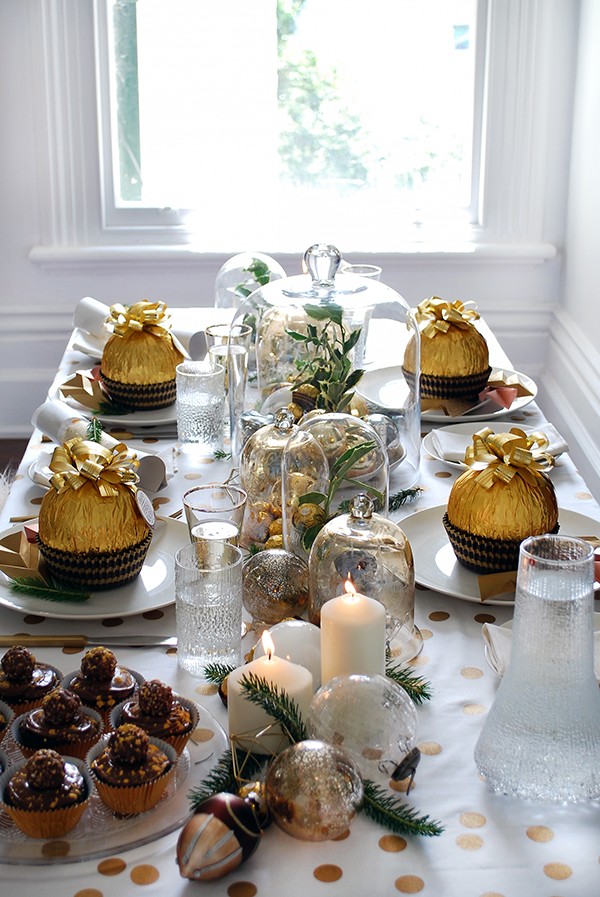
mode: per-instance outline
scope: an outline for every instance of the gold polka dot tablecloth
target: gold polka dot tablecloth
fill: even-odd
[[[46,866],[0,864],[0,894],[34,897],[123,897],[137,894],[182,897],[199,894],[239,897],[361,897],[417,894],[428,897],[594,897],[600,895],[600,802],[571,807],[552,807],[511,800],[492,793],[480,779],[473,761],[473,748],[496,692],[499,680],[486,663],[480,629],[485,621],[502,623],[512,617],[512,607],[472,604],[418,587],[415,602],[416,620],[425,641],[415,671],[430,681],[434,697],[418,709],[418,743],[422,757],[409,797],[399,788],[394,796],[442,823],[445,831],[440,838],[416,838],[408,833],[394,834],[358,814],[349,831],[334,841],[313,843],[293,840],[274,825],[265,831],[257,853],[226,878],[213,883],[195,884],[180,878],[175,861],[176,832],[131,850],[116,850],[83,862],[69,863],[69,836],[43,845]],[[1,633],[88,633],[109,642],[116,634],[173,634],[175,621],[172,605],[131,617],[118,613],[96,621],[62,620],[0,608]],[[176,648],[119,648],[115,649],[120,661],[148,677],[165,679],[177,691],[192,698],[216,720],[225,723],[225,713],[215,688],[178,670]],[[1,530],[15,524],[9,518],[36,515],[43,492],[28,478],[28,469],[42,447],[40,434],[35,432],[7,505],[0,516]],[[181,508],[181,495],[191,483],[215,481],[227,475],[227,464],[217,462],[192,469],[175,466],[166,487],[153,497],[158,512],[167,516]],[[600,509],[566,455],[552,474],[561,506],[600,520]],[[415,510],[444,504],[457,472],[430,458],[422,463],[420,478],[423,492],[418,502],[395,515],[398,520]],[[67,672],[77,668],[83,650],[38,648],[35,655]],[[192,759],[189,786],[195,784],[193,758],[211,753],[211,729],[201,721],[189,750]],[[528,426],[541,427],[545,421],[535,403],[523,410]],[[172,443],[146,436],[145,449],[170,453]],[[67,352],[61,369],[70,371],[83,364],[81,356]]]

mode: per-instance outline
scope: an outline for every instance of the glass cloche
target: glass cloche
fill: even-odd
[[[236,255],[227,260],[220,268],[215,279],[214,296],[214,305],[218,308],[236,308],[258,288],[270,282],[286,277],[286,273],[282,266],[274,259],[264,253],[256,252],[244,252]]]
[[[419,346],[417,323],[413,313],[401,295],[386,284],[352,274],[337,273],[342,256],[337,248],[328,244],[314,244],[304,252],[304,268],[309,273],[283,278],[258,288],[238,309],[233,323],[253,317],[256,329],[257,410],[273,413],[279,407],[290,406],[299,422],[313,409],[321,413],[352,413],[355,417],[383,416],[384,440],[393,446],[391,490],[396,491],[414,486],[418,476],[420,433],[419,376],[411,389],[401,369],[405,348],[412,335]]]

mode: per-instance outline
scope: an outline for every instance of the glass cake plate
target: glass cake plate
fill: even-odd
[[[142,814],[123,818],[117,817],[103,804],[95,791],[80,821],[70,833],[58,839],[34,839],[25,835],[15,825],[0,803],[0,864],[19,865],[47,865],[71,863],[100,858],[139,847],[156,840],[180,828],[190,814],[189,791],[205,779],[229,745],[226,734],[218,722],[204,708],[199,707],[200,717],[197,729],[197,741],[191,740],[179,758],[175,777],[163,797],[154,809]],[[11,763],[23,759],[11,735],[7,734],[1,745]]]

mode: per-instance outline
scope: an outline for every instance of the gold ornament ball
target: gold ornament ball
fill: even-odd
[[[268,548],[250,557],[244,564],[243,573],[243,605],[254,619],[270,625],[277,623],[289,617],[302,615],[308,603],[308,566],[304,561],[281,548]]]

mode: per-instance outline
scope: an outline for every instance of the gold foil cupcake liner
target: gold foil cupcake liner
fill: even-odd
[[[522,539],[514,540],[491,539],[486,537],[470,533],[455,526],[450,522],[446,513],[442,519],[450,542],[458,560],[464,567],[477,574],[486,574],[512,571],[518,569],[519,551]],[[558,523],[551,532],[556,534],[559,530]]]
[[[163,796],[176,772],[177,762],[177,755],[173,747],[159,739],[150,737],[148,741],[156,746],[166,754],[171,764],[169,768],[154,780],[136,785],[128,786],[112,785],[101,780],[93,771],[92,763],[107,747],[108,738],[101,739],[89,752],[86,759],[87,768],[96,788],[98,795],[104,804],[114,813],[119,816],[128,816],[140,814],[154,808]]]
[[[111,589],[125,584],[135,579],[141,571],[152,539],[152,530],[142,541],[128,548],[103,552],[94,551],[86,552],[73,552],[60,550],[47,545],[38,538],[38,542],[47,570],[55,584],[90,589],[96,591]]]
[[[29,837],[45,839],[61,837],[68,833],[76,826],[86,809],[89,802],[93,787],[90,775],[81,759],[64,755],[63,759],[76,765],[84,777],[87,793],[84,799],[68,807],[44,810],[28,810],[8,805],[4,799],[5,789],[9,780],[28,761],[24,760],[8,766],[0,778],[0,801],[16,826]]]
[[[140,384],[130,384],[108,378],[100,370],[100,377],[111,399],[116,403],[132,410],[151,410],[164,408],[174,404],[176,397],[176,379],[156,383]]]
[[[190,712],[191,718],[191,723],[189,729],[184,732],[172,735],[161,733],[160,740],[173,747],[177,755],[180,756],[198,725],[200,716],[198,706],[192,701],[180,695],[173,693],[173,698],[175,699]],[[110,717],[110,724],[112,729],[116,729],[122,724],[121,715],[123,706],[131,700],[131,698],[118,704],[111,712]],[[143,724],[136,720],[134,724],[144,728]]]
[[[30,711],[19,715],[13,721],[11,727],[11,733],[15,743],[24,757],[29,759],[39,749],[51,749],[62,755],[74,757],[84,761],[89,751],[93,746],[103,735],[105,727],[102,715],[93,709],[85,707],[85,715],[95,719],[99,724],[99,729],[95,735],[84,739],[70,738],[46,738],[40,735],[40,742],[36,747],[23,744],[20,733],[20,725],[28,716]]]
[[[53,671],[57,677],[57,681],[55,685],[42,693],[37,698],[12,702],[5,700],[0,703],[5,704],[11,710],[15,717],[39,707],[44,697],[60,686],[63,676],[63,672],[51,664],[44,664],[43,667]]]

